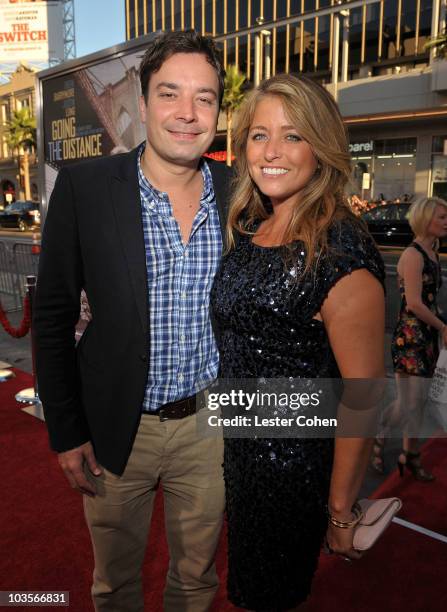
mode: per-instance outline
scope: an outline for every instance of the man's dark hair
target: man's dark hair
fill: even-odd
[[[144,55],[140,64],[139,71],[142,95],[147,102],[148,87],[151,75],[159,70],[164,62],[173,55],[179,53],[197,53],[205,55],[206,59],[216,71],[219,83],[219,105],[222,100],[224,88],[225,71],[221,62],[220,53],[212,38],[203,36],[193,30],[188,30],[184,31],[172,31],[166,32],[158,36],[151,42]]]

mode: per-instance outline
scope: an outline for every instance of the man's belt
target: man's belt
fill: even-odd
[[[172,419],[181,419],[196,413],[197,411],[197,395],[196,395],[176,401],[167,403],[161,406],[153,414],[159,415],[160,421],[164,421]]]

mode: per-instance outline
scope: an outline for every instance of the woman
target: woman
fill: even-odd
[[[223,378],[313,378],[317,377],[378,378],[384,376],[383,351],[384,319],[383,264],[371,238],[345,202],[344,188],[350,175],[350,159],[345,129],[337,106],[325,89],[307,78],[278,75],[264,82],[250,95],[238,115],[234,132],[237,178],[229,219],[229,248],[216,277],[212,293],[212,305]],[[227,496],[229,552],[228,594],[233,603],[243,608],[268,611],[292,610],[307,598],[325,534],[329,548],[352,560],[361,556],[353,547],[353,508],[367,464],[372,442],[355,438],[321,439],[255,439],[226,439],[224,467]]]
[[[422,467],[418,447],[418,435],[423,415],[423,407],[426,401],[429,383],[434,371],[439,352],[438,347],[439,337],[445,345],[447,341],[447,328],[439,314],[436,298],[441,284],[441,270],[437,250],[439,239],[447,235],[447,202],[439,198],[425,198],[410,207],[409,222],[415,236],[413,242],[403,251],[397,266],[398,279],[401,296],[401,306],[391,345],[392,355],[397,387],[397,399],[388,420],[390,425],[398,423],[404,428],[403,449],[398,459],[398,466],[401,477],[407,469],[416,480],[429,482],[434,480],[434,476]],[[372,465],[377,472],[384,473],[383,454],[384,437],[379,437],[374,443]]]

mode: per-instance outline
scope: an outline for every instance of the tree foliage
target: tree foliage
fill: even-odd
[[[233,65],[229,65],[226,70],[226,74],[223,99],[222,104],[222,109],[226,112],[227,124],[227,165],[231,166],[232,149],[231,151],[232,129],[232,120],[234,112],[239,108],[244,98],[245,93],[244,89],[244,85],[246,81],[246,76],[240,72],[237,66]]]
[[[23,174],[24,180],[24,193],[27,200],[31,199],[29,164],[29,156],[30,150],[36,147],[36,119],[31,114],[28,108],[23,108],[13,112],[12,119],[7,124],[8,131],[6,138],[7,145],[12,149],[17,157],[19,166],[19,175]]]
[[[29,149],[36,147],[36,121],[35,117],[31,116],[30,112],[28,108],[24,108],[13,112],[12,119],[7,124],[8,132],[6,140],[8,145],[14,150],[19,150],[21,147]]]
[[[246,76],[240,72],[236,65],[229,65],[226,70],[226,74],[222,106],[223,110],[234,112],[239,108],[243,100],[244,96],[243,86],[246,80]]]
[[[425,50],[435,49],[436,51],[437,57],[442,58],[447,58],[447,32],[444,32],[433,38],[428,41],[424,46]]]

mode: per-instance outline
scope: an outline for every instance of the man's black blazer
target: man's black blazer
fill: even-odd
[[[148,292],[140,197],[137,172],[137,149],[128,153],[67,166],[59,172],[51,198],[44,228],[34,309],[33,326],[36,344],[36,360],[39,394],[42,402],[52,448],[59,452],[69,450],[91,440],[99,463],[116,474],[123,473],[131,450],[139,423],[149,364]],[[211,169],[222,231],[224,233],[231,174],[225,165],[208,160]],[[76,348],[74,339],[74,329],[80,314],[80,294],[82,287],[86,291],[93,318]]]

